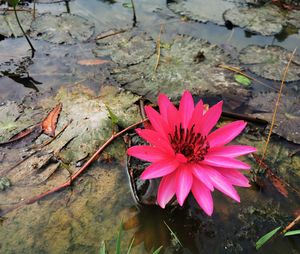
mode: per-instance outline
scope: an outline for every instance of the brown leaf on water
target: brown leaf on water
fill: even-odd
[[[100,65],[111,62],[109,60],[99,59],[83,59],[85,60],[80,60],[77,62],[78,64],[87,66]]]
[[[28,144],[32,143],[35,139],[39,137],[43,130],[41,124],[36,124],[38,125],[31,126],[25,129],[18,133],[13,136],[7,141],[0,143],[0,147],[15,147],[13,148],[25,146]]]
[[[59,116],[62,108],[62,103],[59,103],[48,115],[43,121],[42,123],[42,127],[44,134],[49,135],[47,136],[53,137],[55,136],[55,132],[56,126],[58,119]]]
[[[277,191],[287,198],[288,196],[288,192],[286,188],[287,184],[282,181],[278,176],[276,176],[266,163],[263,161],[261,161],[261,158],[255,154],[252,154],[258,164],[262,168],[265,170],[265,175],[273,186],[275,187]]]

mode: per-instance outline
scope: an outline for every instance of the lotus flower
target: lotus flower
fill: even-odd
[[[215,188],[222,192],[236,201],[240,203],[240,198],[233,186],[249,187],[249,180],[238,170],[249,170],[251,166],[235,158],[243,155],[255,152],[256,148],[250,146],[232,145],[225,146],[243,131],[246,125],[245,121],[235,121],[213,131],[212,130],[221,116],[223,102],[221,101],[207,110],[205,108],[201,100],[195,107],[191,92],[185,91],[181,99],[180,104],[178,109],[172,104],[166,95],[160,94],[158,98],[159,113],[150,106],[145,106],[145,111],[151,124],[151,128],[143,129],[136,129],[137,134],[149,143],[149,146],[142,145],[130,147],[127,152],[127,154],[146,161],[153,163],[145,169],[141,175],[142,179],[162,178],[159,185],[157,197],[158,203],[163,209],[175,194],[181,207],[191,191],[199,206],[203,209],[206,214],[211,215],[213,211],[213,202],[211,193]]]

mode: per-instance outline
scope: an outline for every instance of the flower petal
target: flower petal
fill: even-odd
[[[213,191],[214,189],[213,185],[208,175],[207,174],[205,167],[202,166],[198,164],[194,164],[196,165],[193,165],[192,170],[193,175],[205,185],[209,190]]]
[[[182,166],[177,170],[176,175],[176,194],[179,205],[182,206],[191,189],[193,181],[193,176],[189,169],[185,166]]]
[[[170,144],[170,143],[160,136],[160,134],[153,130],[147,129],[142,129],[138,128],[135,130],[139,136],[154,146],[158,149],[167,153],[171,156],[175,156],[174,150],[173,149]]]
[[[236,157],[248,154],[254,152],[255,152],[258,150],[254,147],[250,146],[232,145],[233,146],[228,146],[214,147],[209,149],[209,155],[217,156],[232,157]]]
[[[204,136],[206,136],[212,129],[216,124],[221,116],[222,110],[223,101],[220,101],[220,102],[216,104],[212,107],[204,114],[202,119],[201,122],[200,133]]]
[[[240,202],[240,198],[237,192],[228,180],[221,174],[218,171],[211,167],[207,166],[206,169],[207,169],[207,173],[209,176],[213,184],[217,189],[230,197],[238,202]]]
[[[146,146],[140,145],[142,146],[133,146],[128,149],[127,152],[128,155],[133,156],[140,159],[151,162],[155,162],[163,160],[167,160],[170,156],[155,147],[150,146]]]
[[[203,102],[201,99],[197,104],[194,110],[188,126],[189,129],[192,128],[193,125],[195,125],[195,132],[199,132],[199,131],[201,120],[203,116]]]
[[[221,168],[216,168],[219,173],[220,173],[233,185],[241,187],[250,187],[249,181],[242,173],[235,169]]]
[[[141,175],[141,179],[145,180],[147,179],[158,178],[169,174],[173,172],[179,165],[179,163],[175,160],[169,160],[167,161],[161,161],[152,163],[152,164],[145,169]]]
[[[194,109],[194,102],[191,94],[189,91],[185,91],[182,96],[182,97],[180,101],[179,111],[181,119],[181,123],[183,128],[187,128],[190,120],[192,116]]]
[[[170,101],[168,97],[164,94],[160,93],[162,94],[159,94],[158,98],[158,102],[159,108],[160,113],[165,120],[167,121],[168,117],[167,118],[168,114],[168,107],[171,105],[169,104],[173,105]]]
[[[244,169],[247,170],[251,168],[251,166],[243,162],[233,158],[229,158],[220,156],[206,155],[203,161],[201,161],[201,164],[204,164],[212,166],[228,168]]]
[[[230,123],[216,130],[210,134],[208,135],[207,140],[209,143],[211,148],[214,147],[223,145],[228,143],[234,139],[234,138],[240,134],[245,127],[247,123],[244,121],[236,121],[231,123]]]
[[[193,195],[195,198],[200,207],[202,208],[207,215],[211,216],[213,212],[213,201],[210,190],[200,181],[196,179],[194,179],[192,190]]]
[[[157,201],[159,205],[163,208],[165,208],[165,205],[171,200],[174,195],[176,191],[176,174],[174,171],[174,173],[164,176],[161,181],[158,190]]]
[[[168,123],[166,122],[158,112],[151,107],[149,106],[145,106],[145,111],[151,123],[151,124],[156,131],[161,134],[161,136],[165,138],[167,141],[168,137],[168,134],[170,131]]]

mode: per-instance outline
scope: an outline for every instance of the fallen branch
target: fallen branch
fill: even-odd
[[[97,159],[98,157],[108,145],[110,145],[113,140],[127,132],[129,130],[143,123],[149,119],[145,119],[131,125],[119,132],[115,134],[113,134],[92,156],[75,174],[71,176],[69,180],[64,183],[49,190],[39,195],[29,199],[23,201],[9,208],[2,211],[0,211],[0,217],[16,209],[28,204],[31,204],[47,196],[63,189],[71,185],[73,181],[87,169],[93,161]]]

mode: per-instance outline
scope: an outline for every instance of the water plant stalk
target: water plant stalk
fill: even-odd
[[[16,19],[18,24],[20,28],[28,43],[29,44],[32,51],[32,57],[34,57],[34,55],[35,51],[36,51],[28,37],[25,32],[21,24],[17,14],[16,7],[14,4],[13,8]]]
[[[135,1],[131,0],[131,2],[133,13],[133,27],[135,27],[137,22],[136,12],[134,2]]]

